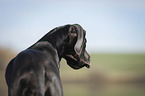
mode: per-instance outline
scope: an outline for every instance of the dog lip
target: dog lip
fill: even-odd
[[[71,55],[66,55],[66,57],[68,57],[76,61],[78,60]]]
[[[85,64],[86,69],[87,68],[90,68],[90,64]]]
[[[83,62],[85,67],[88,68],[90,68],[91,64],[87,63],[88,62]]]

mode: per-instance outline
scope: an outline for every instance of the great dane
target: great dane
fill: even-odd
[[[21,52],[14,58],[10,61],[7,67],[5,76],[8,87],[8,95],[11,96],[63,96],[63,93],[62,86],[59,73],[60,63],[61,59],[64,58],[67,62],[68,65],[74,69],[79,69],[85,66],[88,68],[90,67],[90,57],[86,50],[85,51],[86,44],[86,40],[85,35],[86,33],[84,29],[78,24],[74,24],[72,25],[68,25],[57,27],[52,30],[44,36],[32,46]]]

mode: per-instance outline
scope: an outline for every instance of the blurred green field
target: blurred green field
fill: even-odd
[[[84,68],[83,68],[79,70],[75,70],[71,68],[66,64],[65,60],[62,60],[61,63],[60,73],[63,85],[64,92],[64,96],[145,96],[145,54],[91,54],[91,65],[90,69]],[[4,77],[4,73],[6,66],[9,61],[14,55],[10,55],[8,54],[4,57],[8,59],[4,59],[3,55],[0,52],[0,75],[1,73],[0,82],[0,96],[7,96],[7,88]]]
[[[84,68],[79,70],[74,70],[67,66],[66,67],[65,61],[62,61],[61,64],[61,71],[60,69],[63,84],[64,90],[64,96],[145,96],[145,54],[91,54],[91,68],[89,69]]]
[[[73,74],[73,76],[77,74],[78,75],[82,76],[83,78],[84,74],[86,76],[92,74],[97,74],[101,73],[99,74],[114,75],[121,75],[122,77],[122,75],[126,76],[124,75],[137,76],[145,76],[145,54],[91,54],[91,65],[90,69],[85,68],[78,70],[74,70],[67,66],[66,62],[64,61],[66,60],[62,60],[61,65],[61,71],[60,69],[62,76],[66,77],[71,74],[72,76]]]

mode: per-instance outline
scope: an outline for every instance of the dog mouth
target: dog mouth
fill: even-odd
[[[72,55],[66,55],[65,57],[67,60],[68,65],[74,69],[79,69],[85,66],[86,68],[90,68],[90,64],[88,62],[81,60],[79,60]]]

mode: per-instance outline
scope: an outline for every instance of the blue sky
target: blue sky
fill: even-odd
[[[49,31],[55,27],[67,24],[72,24],[77,23],[83,26],[83,27],[87,32],[87,50],[91,52],[118,52],[122,53],[126,52],[145,53],[145,0],[40,0],[27,0],[23,1],[13,0],[1,0],[0,3],[0,46],[6,46],[11,48],[17,51],[20,51],[25,49],[33,44]]]

